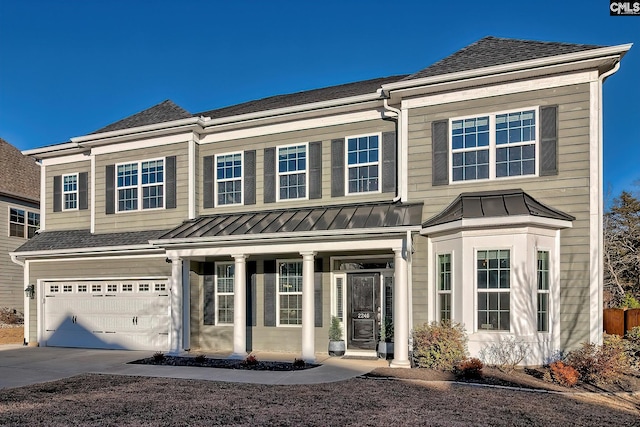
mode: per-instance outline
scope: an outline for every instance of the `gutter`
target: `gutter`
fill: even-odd
[[[50,250],[17,252],[8,253],[13,261],[18,264],[21,262],[19,258],[49,257],[54,256],[72,255],[76,256],[83,255],[93,255],[116,254],[126,253],[130,254],[151,253],[155,252],[162,253],[161,248],[150,245],[138,245],[134,246],[121,246],[107,247],[85,248],[79,248],[58,250],[54,249]]]
[[[10,253],[10,258],[12,262],[22,267],[26,266],[25,265],[25,262],[18,259],[18,256],[14,253]]]
[[[396,122],[396,145],[397,149],[396,160],[396,196],[393,200],[394,203],[400,200],[406,201],[406,197],[403,198],[403,187],[402,175],[404,168],[402,168],[405,151],[409,145],[405,143],[404,133],[402,132],[401,111],[394,107],[389,106],[388,101],[388,96],[380,89],[380,93],[383,98],[383,107],[390,112],[395,114],[395,117],[388,117]]]

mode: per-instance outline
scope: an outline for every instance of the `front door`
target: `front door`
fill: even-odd
[[[377,327],[379,303],[380,299],[379,273],[354,273],[347,275],[348,288],[347,292],[348,300],[348,348],[353,349],[372,350],[376,349],[378,329]]]

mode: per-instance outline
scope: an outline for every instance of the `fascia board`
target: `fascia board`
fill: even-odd
[[[143,127],[132,128],[121,131],[116,131],[103,134],[92,135],[92,139],[82,141],[72,137],[72,141],[77,141],[79,146],[87,148],[116,143],[132,140],[144,139],[178,133],[201,132],[203,128],[201,119],[198,118],[194,119],[183,119],[189,123],[168,122],[157,125],[151,125]],[[78,137],[84,139],[88,137]]]
[[[530,215],[516,215],[518,216],[503,217],[481,218],[462,219],[430,227],[423,228],[420,232],[421,235],[430,235],[466,229],[489,228],[500,228],[518,226],[537,226],[545,228],[557,229],[572,228],[572,222],[570,221],[539,217]]]
[[[114,254],[121,254],[162,253],[163,251],[156,247],[149,245],[136,245],[134,246],[118,246],[102,247],[80,248],[36,251],[14,252],[8,253],[12,258],[21,259],[43,258],[44,257],[50,258],[65,255],[76,256],[80,256]]]
[[[613,55],[617,56],[621,59],[628,50],[632,47],[632,43],[627,44],[595,49],[574,53],[530,60],[477,69],[416,79],[390,83],[381,86],[384,91],[390,91],[408,88],[414,86],[424,86],[442,82],[450,81],[463,80],[486,75],[506,73],[506,72],[536,68],[565,63],[569,63],[601,58]]]
[[[84,150],[77,144],[72,142],[60,144],[37,148],[25,150],[21,151],[23,155],[33,157],[39,159],[79,153]]]
[[[362,229],[342,230],[335,230],[308,232],[270,233],[246,235],[208,237],[187,238],[179,239],[165,239],[151,240],[150,243],[159,247],[182,246],[190,246],[205,245],[213,243],[254,243],[279,242],[297,240],[323,240],[330,238],[344,237],[346,239],[350,239],[354,236],[371,235],[386,235],[406,233],[407,231],[420,232],[421,226],[406,226],[404,227],[391,227]]]

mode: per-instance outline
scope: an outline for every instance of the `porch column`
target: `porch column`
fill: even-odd
[[[234,278],[234,317],[233,340],[233,354],[229,357],[237,359],[243,359],[247,356],[246,347],[246,260],[247,256],[244,254],[236,254],[231,256],[235,259]]]
[[[169,280],[169,286],[171,293],[170,301],[171,307],[169,353],[178,354],[182,351],[183,321],[183,285],[182,281],[183,275],[183,262],[181,258],[175,257],[170,259],[172,264],[171,276]]]
[[[303,257],[302,284],[302,359],[306,362],[311,363],[315,361],[315,318],[314,295],[314,260],[315,252],[300,252]]]
[[[182,276],[182,294],[183,298],[182,313],[182,348],[186,350],[190,350],[190,338],[191,302],[190,270],[190,260],[188,259],[183,261]]]
[[[399,368],[410,368],[410,363],[408,357],[409,339],[408,296],[407,263],[403,255],[403,248],[394,248],[395,258],[393,305],[394,309],[394,358],[390,364],[390,367]]]

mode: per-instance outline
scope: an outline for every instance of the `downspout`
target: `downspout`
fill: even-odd
[[[398,109],[388,105],[388,98],[384,92],[385,91],[379,91],[383,97],[383,107],[388,111],[395,114],[395,117],[392,116],[387,118],[395,121],[396,125],[397,155],[396,153],[396,195],[393,200],[394,203],[401,200],[401,168],[401,162],[403,150],[403,145],[401,142],[401,132],[402,128],[401,123],[401,111]]]
[[[412,336],[413,324],[413,316],[412,293],[412,259],[413,249],[412,232],[408,229],[406,233],[407,249],[407,284],[408,288],[407,295],[408,302],[407,309],[408,307],[409,325],[409,347],[410,353],[413,349],[413,340]]]

